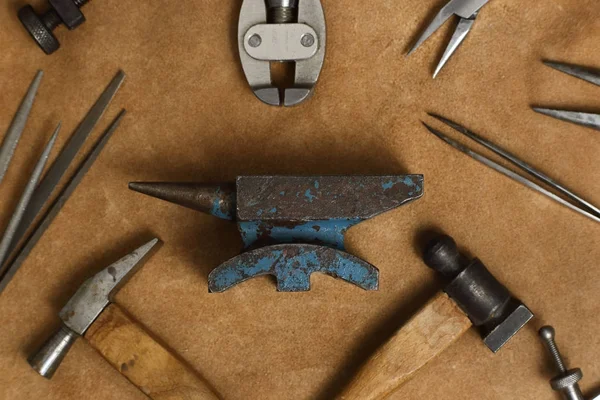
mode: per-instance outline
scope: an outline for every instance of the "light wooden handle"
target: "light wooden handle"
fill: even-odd
[[[340,396],[338,400],[380,400],[384,399],[406,382],[422,367],[442,352],[472,326],[470,320],[446,294],[442,292],[437,295],[402,327],[395,335],[378,350],[360,370],[356,377]]]
[[[130,319],[118,306],[111,304],[104,310],[100,316],[89,329],[85,336],[89,343],[101,353],[103,357],[151,399],[162,400],[215,400],[220,399],[206,382],[190,368],[182,363],[167,350],[153,339],[135,322]]]

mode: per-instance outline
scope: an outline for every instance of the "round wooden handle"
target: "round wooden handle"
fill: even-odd
[[[402,327],[399,331],[374,354],[360,370],[356,377],[337,399],[341,400],[381,400],[386,398],[414,375],[423,366],[442,352],[472,326],[470,320],[446,294],[442,292],[437,295]]]
[[[150,398],[158,400],[218,400],[219,398],[203,378],[199,377],[191,368],[181,362],[166,349],[158,343],[116,305],[111,304],[104,310],[100,316],[88,330],[85,337],[93,347],[99,351],[107,361]]]

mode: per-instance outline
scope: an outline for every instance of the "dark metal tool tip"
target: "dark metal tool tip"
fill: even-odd
[[[213,184],[183,183],[161,182],[131,182],[128,189],[153,197],[195,210],[210,214],[225,219],[232,219],[235,212],[235,201],[234,186],[229,184]]]
[[[462,271],[461,260],[461,256],[456,243],[453,238],[447,235],[440,235],[429,242],[425,248],[423,254],[423,259],[426,265],[448,278],[454,278]]]

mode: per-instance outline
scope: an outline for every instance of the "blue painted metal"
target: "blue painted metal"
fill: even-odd
[[[322,246],[302,244],[283,244],[264,247],[244,253],[222,264],[209,274],[209,292],[222,292],[240,283],[255,277],[265,275],[274,275],[277,280],[277,290],[283,292],[297,292],[310,290],[310,275],[315,272],[321,272],[354,284],[366,290],[378,290],[379,274],[378,269],[366,262],[345,252]]]
[[[376,268],[365,262],[344,252],[344,236],[349,228],[363,221],[420,198],[423,194],[423,175],[401,175],[397,176],[326,176],[304,177],[282,176],[242,176],[237,178],[235,188],[231,185],[213,185],[170,183],[134,183],[129,186],[134,190],[216,216],[223,219],[236,220],[246,249],[256,248],[230,260],[215,269],[209,276],[209,287],[211,292],[221,292],[238,283],[258,275],[271,274],[277,277],[279,291],[301,291],[310,289],[309,275],[313,272],[324,272],[355,284],[367,290],[376,290],[378,286],[378,272]]]
[[[258,243],[307,243],[327,245],[341,250],[345,250],[344,241],[344,237],[346,230],[362,221],[361,219],[334,219],[330,220],[319,220],[297,223],[289,223],[285,226],[259,221],[238,222],[238,225],[245,247],[248,248]]]

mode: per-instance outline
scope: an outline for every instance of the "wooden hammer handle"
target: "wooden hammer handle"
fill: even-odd
[[[466,332],[472,325],[469,319],[445,293],[440,292],[414,316],[387,342],[374,354],[360,370],[356,377],[340,396],[339,400],[380,400],[384,399],[406,382],[423,366],[443,351]]]
[[[115,304],[111,304],[104,310],[100,316],[88,330],[85,337],[93,347],[99,351],[102,356],[129,380],[150,398],[158,400],[215,400],[220,399],[206,382],[190,368],[182,363],[166,349],[158,343],[135,322],[130,318]]]

